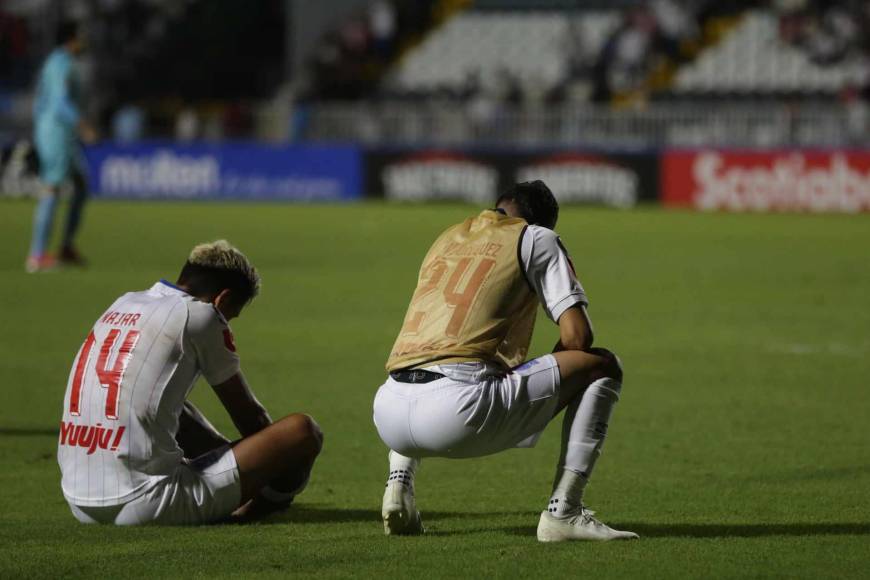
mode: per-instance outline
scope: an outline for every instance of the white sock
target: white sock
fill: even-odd
[[[602,449],[613,408],[618,400],[622,384],[613,378],[603,378],[594,382],[578,397],[569,404],[565,411],[562,435],[562,452],[548,509],[553,515],[560,515],[581,505],[583,492]]]
[[[568,469],[563,469],[557,477],[548,505],[547,511],[552,515],[556,517],[561,517],[575,513],[581,507],[583,492],[588,481],[584,475]]]
[[[391,450],[389,456],[390,471],[387,480],[387,484],[398,481],[413,489],[416,470],[420,463],[420,459],[407,457]]]

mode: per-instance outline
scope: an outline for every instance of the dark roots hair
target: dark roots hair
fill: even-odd
[[[260,278],[256,269],[240,251],[224,240],[218,240],[214,242],[199,245],[194,248],[184,265],[178,279],[179,283],[185,285],[194,297],[210,297],[216,295],[225,289],[230,289],[232,303],[243,306],[249,302],[260,292]]]
[[[522,217],[531,225],[537,225],[553,230],[558,219],[559,206],[552,192],[542,180],[536,180],[528,182],[517,183],[500,195],[496,203],[496,207],[504,201],[511,201],[515,203]]]
[[[63,46],[80,35],[81,31],[80,24],[77,22],[72,20],[68,20],[60,23],[57,28],[55,38],[56,46]]]

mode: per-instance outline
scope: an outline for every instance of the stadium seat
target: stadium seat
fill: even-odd
[[[683,66],[677,73],[673,88],[674,93],[768,93],[785,92],[833,94],[860,79],[862,63],[853,58],[835,65],[821,66],[813,63],[805,52],[779,40],[777,15],[764,11],[749,11],[734,30],[716,45],[702,52],[696,60]]]
[[[441,88],[460,89],[468,78],[479,71],[484,75],[480,80],[486,85],[497,82],[498,75],[506,71],[516,78],[529,79],[550,87],[563,80],[568,73],[569,56],[566,39],[570,31],[570,20],[564,13],[550,12],[471,12],[457,16],[430,35],[424,43],[401,62],[392,79],[397,88],[407,90],[435,90]],[[618,11],[607,12],[590,12],[576,17],[576,25],[585,53],[595,55],[619,21]]]

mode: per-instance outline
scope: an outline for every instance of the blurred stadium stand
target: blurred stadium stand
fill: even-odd
[[[715,145],[728,146],[832,146],[868,144],[869,29],[868,1],[842,0],[715,1],[709,0],[422,0],[323,0],[315,3],[298,0],[5,0],[0,7],[0,143],[28,137],[33,79],[61,18],[72,17],[84,21],[92,50],[83,64],[94,88],[89,106],[106,134],[116,129],[118,137],[173,137],[183,140],[242,138],[285,141],[351,141],[373,144],[471,144],[634,147]]]
[[[700,54],[696,60],[682,67],[675,78],[674,91],[678,93],[722,94],[737,93],[749,94],[792,93],[835,95],[844,89],[866,83],[867,66],[866,55],[857,50],[852,51],[843,46],[831,47],[831,51],[814,55],[810,49],[782,40],[780,33],[780,21],[776,14],[768,11],[752,10],[744,15],[731,33],[718,44]],[[858,33],[852,28],[858,25],[845,24],[850,31],[831,42],[847,42]],[[838,59],[834,51],[841,53]]]

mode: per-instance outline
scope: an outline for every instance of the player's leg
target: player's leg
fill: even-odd
[[[307,483],[313,465],[322,448],[323,434],[315,420],[306,414],[292,414],[275,422],[261,431],[237,442],[232,448],[239,469],[241,485],[241,505],[254,500],[242,515],[248,516],[286,507]]]
[[[621,393],[622,370],[619,360],[613,353],[604,349],[592,349],[591,352],[566,351],[554,354],[559,366],[561,378],[559,406],[565,408],[562,435],[562,449],[552,493],[546,512],[542,513],[537,536],[542,541],[556,541],[572,539],[590,539],[603,540],[636,538],[636,534],[614,530],[597,521],[583,505],[583,492],[602,449],[612,411]]]
[[[314,420],[306,415],[297,414],[288,416],[250,437],[238,441],[235,445],[226,443],[180,464],[171,477],[164,478],[144,494],[128,503],[110,508],[94,508],[71,505],[74,515],[84,523],[111,523],[117,525],[163,524],[168,525],[199,525],[224,521],[234,512],[238,513],[240,503],[248,508],[239,520],[254,519],[286,506],[293,493],[304,484],[322,444],[322,435]],[[195,410],[192,406],[187,406],[182,416],[189,415],[182,423],[187,425],[185,434],[181,435],[184,444],[206,446],[216,443],[221,436],[216,430],[209,435],[203,427],[207,422],[197,411],[197,427],[189,419]],[[278,502],[262,497],[263,488],[273,488],[272,494],[280,496]]]
[[[63,141],[47,127],[40,125],[35,133],[35,145],[40,164],[40,178],[42,187],[34,214],[32,239],[25,269],[31,272],[48,269],[53,266],[53,259],[46,253],[53,228],[53,224],[62,184],[66,181],[70,173],[70,159],[68,150]]]
[[[563,421],[561,456],[557,468],[557,481],[553,493],[567,494],[567,497],[552,497],[557,502],[580,505],[583,489],[601,452],[610,416],[621,392],[622,370],[618,357],[605,349],[595,348],[591,352],[565,351],[554,355],[559,365],[561,378],[559,406],[566,409]],[[554,511],[562,511],[561,507]]]
[[[63,263],[73,265],[84,265],[85,261],[79,253],[75,245],[74,241],[80,225],[84,207],[88,197],[87,183],[83,171],[78,168],[73,171],[72,176],[73,191],[64,228],[60,255],[60,259]]]
[[[230,443],[230,440],[223,436],[191,402],[185,401],[179,420],[179,428],[176,434],[176,440],[183,451],[185,458],[192,459],[214,450]]]
[[[385,535],[416,535],[424,532],[421,515],[416,506],[415,489],[414,481],[417,469],[420,464],[420,459],[402,455],[390,449],[389,456],[389,474],[386,482],[382,505],[382,517],[384,524]]]
[[[32,237],[26,267],[29,272],[34,272],[50,268],[54,264],[46,252],[52,231],[54,217],[59,199],[59,187],[45,186],[41,192],[34,212]]]
[[[410,407],[408,398],[404,397],[401,390],[409,388],[390,379],[379,389],[375,399],[373,417],[381,439],[391,448],[388,455],[389,469],[382,502],[382,517],[385,535],[416,535],[424,532],[420,514],[416,506],[414,478],[421,459],[413,457],[414,441],[410,433],[409,422]],[[395,451],[393,447],[397,448],[408,455]],[[425,385],[410,385],[415,386],[425,387]]]

